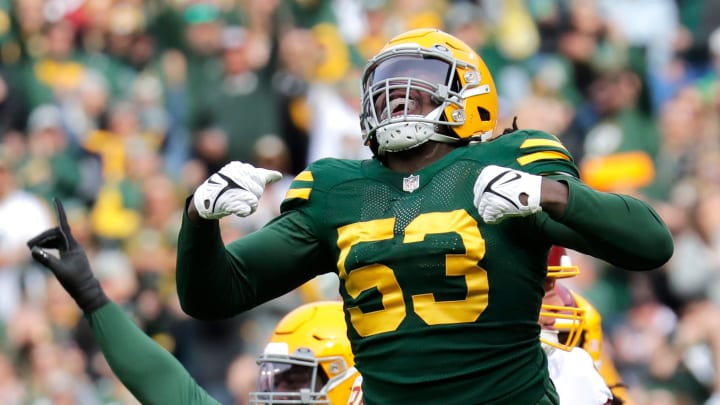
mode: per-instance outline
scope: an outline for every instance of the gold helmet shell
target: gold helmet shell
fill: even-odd
[[[359,374],[354,367],[354,359],[347,333],[342,303],[338,301],[320,301],[303,305],[288,313],[277,325],[264,351],[257,359],[260,369],[257,391],[250,393],[250,404],[346,404],[351,393],[353,383]]]
[[[361,125],[363,140],[375,153],[396,152],[413,148],[430,140],[451,143],[474,140],[486,140],[491,137],[498,118],[499,103],[494,81],[485,63],[476,52],[461,40],[441,30],[425,28],[408,31],[391,39],[376,56],[369,60],[364,70],[361,86]],[[407,107],[416,93],[428,93],[437,108],[424,115],[415,114]]]

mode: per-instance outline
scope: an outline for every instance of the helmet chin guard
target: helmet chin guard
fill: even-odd
[[[437,133],[437,125],[424,120],[431,121],[433,116],[438,116],[442,114],[442,109],[438,107],[424,117],[419,117],[424,121],[407,121],[405,120],[388,124],[378,128],[375,134],[379,152],[381,155],[387,152],[399,152],[416,147],[430,140],[447,143],[454,143],[458,142],[458,138],[448,136]]]
[[[387,152],[398,152],[410,149],[424,143],[430,139],[434,133],[434,125],[422,122],[398,122],[386,126],[377,130],[376,137],[380,154]]]

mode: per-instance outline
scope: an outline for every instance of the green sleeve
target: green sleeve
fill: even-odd
[[[290,210],[273,220],[264,227],[224,246],[217,221],[206,221],[200,225],[192,223],[185,213],[179,235],[176,282],[181,306],[186,313],[198,319],[218,319],[230,317],[291,291],[319,274],[335,271],[336,267],[331,259],[332,255],[324,249],[308,225],[309,222],[301,210]]]
[[[168,352],[140,330],[130,318],[115,303],[109,303],[87,316],[96,339],[112,370],[133,395],[143,404],[218,404],[219,402],[208,395],[194,380],[178,361]]]
[[[555,221],[551,220],[546,216],[542,227],[550,236],[554,243],[594,256],[618,267],[630,270],[649,270],[658,268],[665,264],[671,257],[674,249],[672,237],[666,225],[653,209],[644,202],[626,195],[600,192],[592,189],[575,179],[561,178],[554,178],[564,182],[570,187],[567,207],[562,216]]]

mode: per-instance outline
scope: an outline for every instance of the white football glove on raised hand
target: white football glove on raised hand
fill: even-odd
[[[484,168],[480,173],[474,186],[474,203],[483,219],[486,223],[493,224],[498,223],[507,217],[516,216],[526,216],[541,211],[540,201],[542,177],[513,169],[491,165]],[[521,198],[523,194],[527,197],[526,204],[521,203]]]
[[[227,164],[197,188],[193,197],[193,202],[198,213],[204,219],[218,219],[231,214],[243,217],[248,216],[256,210],[259,200],[267,184],[280,180],[283,175],[279,172],[255,167],[249,164],[234,161]]]

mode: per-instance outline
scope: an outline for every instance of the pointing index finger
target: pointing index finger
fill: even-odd
[[[283,177],[282,173],[278,171],[261,168],[256,168],[258,174],[265,182],[267,184],[273,183],[279,181]]]

